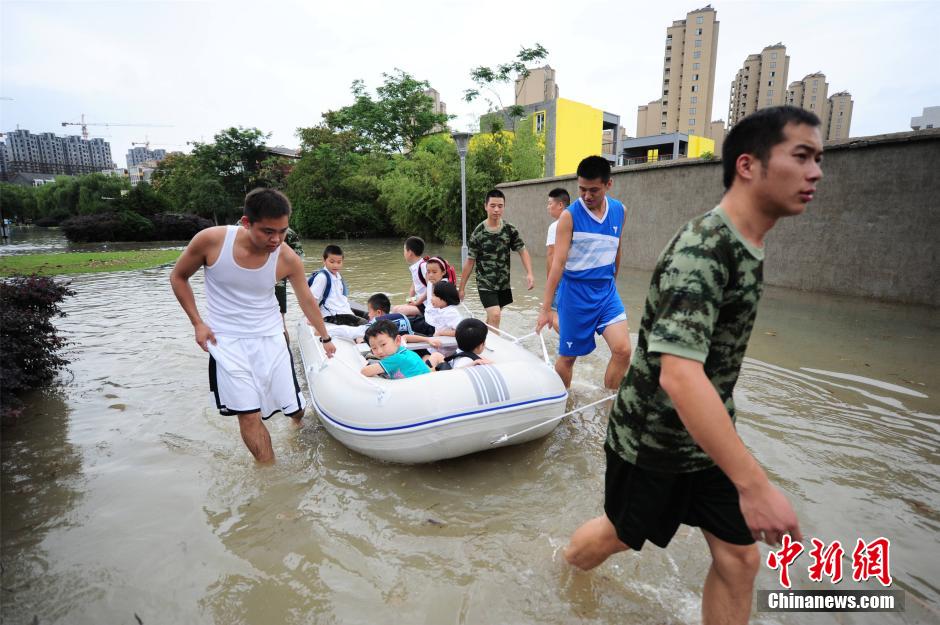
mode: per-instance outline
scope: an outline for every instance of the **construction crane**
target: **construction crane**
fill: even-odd
[[[149,137],[145,137],[145,142],[131,142],[132,147],[135,146],[144,146],[148,151],[150,146],[151,145],[167,147],[177,147],[178,144],[153,143],[150,142]]]
[[[89,136],[88,130],[88,126],[105,126],[110,127],[114,126],[137,127],[170,127],[172,126],[157,124],[135,123],[116,123],[102,122],[94,123],[85,121],[85,114],[81,113],[81,122],[61,122],[61,126],[81,126],[82,136],[83,139],[88,140]]]

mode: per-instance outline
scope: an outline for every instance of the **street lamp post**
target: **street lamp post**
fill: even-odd
[[[452,133],[452,137],[456,144],[461,166],[461,195],[462,217],[462,236],[461,259],[461,271],[466,265],[468,257],[467,234],[466,181],[466,157],[468,150],[468,145],[472,134],[464,132]]]

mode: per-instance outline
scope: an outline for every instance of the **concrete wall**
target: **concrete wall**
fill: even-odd
[[[782,220],[768,236],[764,275],[767,284],[814,291],[875,298],[940,307],[940,130],[936,129],[852,139],[827,146],[817,195],[803,216]],[[663,247],[683,223],[719,203],[723,192],[720,163],[693,160],[614,168],[612,195],[625,203],[628,217],[623,239],[623,266],[651,270]],[[549,220],[546,209],[547,192],[557,186],[565,187],[574,198],[578,194],[574,175],[500,185],[507,197],[506,218],[519,228],[533,256],[544,256],[544,243]]]

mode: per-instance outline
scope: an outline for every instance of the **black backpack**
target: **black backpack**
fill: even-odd
[[[443,371],[452,370],[453,368],[451,363],[458,358],[463,357],[470,358],[473,362],[482,359],[478,354],[471,352],[458,351],[454,354],[446,358],[445,361],[440,364],[436,367],[436,371]]]

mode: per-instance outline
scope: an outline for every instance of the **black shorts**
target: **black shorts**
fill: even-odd
[[[484,308],[498,306],[502,308],[512,303],[513,301],[512,292],[510,288],[497,291],[489,290],[478,290],[480,300]]]
[[[286,314],[287,308],[287,287],[285,282],[275,284],[275,294],[281,314]]]
[[[647,540],[665,549],[681,524],[698,527],[709,532],[725,542],[737,545],[749,545],[755,542],[740,510],[738,493],[733,484],[718,466],[691,473],[663,473],[640,468],[625,461],[614,451],[605,445],[607,464],[605,479],[605,513],[615,527],[618,538],[632,549],[639,551]]]

